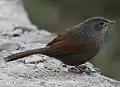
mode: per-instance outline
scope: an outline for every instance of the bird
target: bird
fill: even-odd
[[[49,56],[61,61],[62,62],[67,65],[74,66],[78,69],[81,70],[80,64],[81,65],[95,57],[99,51],[102,46],[103,45],[107,30],[109,25],[113,23],[115,23],[115,21],[109,20],[105,18],[101,17],[91,17],[89,18],[88,18],[84,21],[79,24],[72,27],[68,29],[64,32],[60,34],[53,39],[43,48],[39,48],[25,51],[13,54],[4,58],[5,61],[7,62],[16,60],[25,57],[36,54],[41,54]]]

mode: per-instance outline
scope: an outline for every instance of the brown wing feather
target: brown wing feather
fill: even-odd
[[[87,48],[87,43],[89,42],[86,42],[86,41],[82,36],[78,35],[80,36],[75,35],[79,33],[76,31],[76,32],[74,31],[78,29],[74,27],[72,29],[68,30],[65,32],[57,36],[57,37],[47,44],[47,46],[48,46],[52,47],[50,48],[53,49],[53,52],[50,53],[53,53],[54,56],[54,52],[56,54],[68,53],[72,53],[81,52],[81,53],[85,51],[85,50],[89,48],[88,46]]]
[[[62,35],[61,33],[60,35],[59,35],[47,44],[47,46],[49,46],[57,42],[61,41],[63,36]]]
[[[85,44],[82,42],[76,42],[76,44],[74,40],[67,40],[65,41],[60,41],[56,43],[52,44],[51,48],[54,49],[55,52],[62,53],[76,53],[81,51],[81,49],[83,53],[86,48],[86,44]]]
[[[51,45],[60,41],[62,41],[68,39],[73,38],[76,32],[74,31],[78,28],[75,27],[77,26],[73,27],[70,29],[68,29],[64,32],[60,34],[55,38],[47,44],[47,46],[51,46]]]

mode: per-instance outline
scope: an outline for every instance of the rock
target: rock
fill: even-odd
[[[20,44],[11,42],[6,42],[8,41],[2,43],[1,41],[0,45],[0,49],[1,51],[4,50],[12,50],[10,51],[15,50],[17,50],[20,46]]]
[[[68,71],[68,69],[73,66],[67,66],[55,59],[44,55],[34,55],[18,60],[11,62],[4,62],[3,57],[10,55],[8,54],[19,52],[25,50],[36,48],[44,47],[51,39],[55,37],[53,34],[45,30],[38,30],[37,27],[30,22],[22,5],[22,1],[20,0],[1,0],[0,3],[0,7],[2,7],[2,11],[0,8],[0,18],[3,20],[0,20],[0,85],[3,86],[10,86],[14,87],[15,86],[28,86],[37,87],[35,86],[44,87],[120,87],[120,82],[104,76],[96,72],[91,75],[87,75],[86,73],[78,74],[72,73]],[[89,63],[86,63],[87,66],[89,66],[91,70],[95,71],[95,69],[93,65]],[[18,30],[14,30],[16,26],[17,25],[18,25],[19,29]],[[27,30],[23,31],[25,30],[21,28],[26,28]],[[23,27],[19,27],[19,26],[21,26]]]

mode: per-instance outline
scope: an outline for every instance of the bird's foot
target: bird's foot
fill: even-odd
[[[91,75],[93,73],[90,68],[84,65],[79,65],[74,67],[73,67],[69,69],[68,70],[68,71],[73,73],[82,74],[84,72],[89,75]]]
[[[78,68],[74,67],[70,68],[69,67],[68,71],[74,73],[78,74],[82,74],[83,72],[82,68],[80,71]]]

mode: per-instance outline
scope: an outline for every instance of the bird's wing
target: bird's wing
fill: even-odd
[[[77,29],[76,25],[75,27],[71,27],[73,28],[67,30],[64,32],[60,34],[55,38],[47,44],[47,46],[51,46],[51,45],[60,41],[67,40],[68,39],[72,39],[73,37],[74,35],[75,37],[75,33],[77,32],[75,32]]]
[[[51,45],[52,50],[53,48],[54,53],[61,53],[59,54],[64,53],[75,53],[80,52],[85,50],[87,45],[83,42],[80,42],[80,43],[73,40],[68,40],[64,41],[60,41],[55,43]]]
[[[54,56],[54,53],[59,55],[60,54],[72,53],[81,52],[79,51],[83,52],[87,49],[87,45],[88,43],[84,38],[84,37],[79,36],[75,35],[74,31],[73,30],[69,30],[65,32],[64,33],[59,35],[49,43],[48,43],[47,47],[48,46],[52,47],[50,48],[53,49],[53,52],[50,53],[53,53]]]
[[[47,46],[51,46],[53,44],[63,40],[69,37],[68,32],[67,31],[63,33],[58,35],[58,36],[48,43]],[[70,31],[69,30],[69,32],[70,32]]]

